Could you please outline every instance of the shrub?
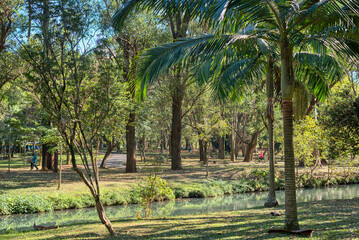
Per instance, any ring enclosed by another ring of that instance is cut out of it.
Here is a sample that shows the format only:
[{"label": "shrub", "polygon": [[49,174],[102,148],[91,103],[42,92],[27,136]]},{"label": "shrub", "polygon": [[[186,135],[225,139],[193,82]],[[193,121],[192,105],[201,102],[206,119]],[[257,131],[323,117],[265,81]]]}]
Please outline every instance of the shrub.
[{"label": "shrub", "polygon": [[169,188],[167,184],[166,180],[162,179],[156,175],[151,175],[153,176],[146,177],[140,182],[136,190],[140,193],[139,195],[141,202],[142,206],[143,204],[145,208],[145,218],[150,217],[151,211],[151,205],[153,201],[157,201],[170,200],[175,198],[172,189]]},{"label": "shrub", "polygon": [[20,196],[1,196],[0,199],[1,204],[0,207],[0,213],[3,214],[13,214],[32,213],[50,211],[54,210],[53,209],[52,205],[50,202],[46,197],[42,197],[35,195],[22,195]]}]

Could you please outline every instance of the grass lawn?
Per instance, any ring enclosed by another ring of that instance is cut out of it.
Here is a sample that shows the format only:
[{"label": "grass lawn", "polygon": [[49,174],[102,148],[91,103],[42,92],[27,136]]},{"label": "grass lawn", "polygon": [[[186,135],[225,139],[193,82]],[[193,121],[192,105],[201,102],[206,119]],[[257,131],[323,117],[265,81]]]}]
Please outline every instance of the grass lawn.
[{"label": "grass lawn", "polygon": [[[115,219],[112,221],[115,229],[118,234],[116,237],[110,237],[105,227],[98,222],[89,222],[64,226],[54,230],[18,232],[12,231],[0,233],[0,239],[77,239],[288,239],[301,238],[303,237],[278,234],[268,234],[267,231],[272,227],[280,229],[283,225],[284,220],[284,216],[270,216],[270,212],[274,209],[257,208],[244,210],[227,212],[221,212],[202,215],[193,215],[177,217],[142,220],[131,219],[127,220]],[[299,218],[301,229],[314,229],[313,239],[359,239],[359,199],[354,199],[350,200],[336,200],[316,202],[298,204]],[[284,213],[283,205],[275,210]]]}]

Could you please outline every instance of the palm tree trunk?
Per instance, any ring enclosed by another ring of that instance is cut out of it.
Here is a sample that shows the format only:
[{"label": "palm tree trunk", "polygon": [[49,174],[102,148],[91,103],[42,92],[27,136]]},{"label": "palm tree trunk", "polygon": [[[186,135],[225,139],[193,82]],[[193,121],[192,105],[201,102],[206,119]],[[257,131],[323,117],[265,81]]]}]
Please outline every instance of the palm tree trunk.
[{"label": "palm tree trunk", "polygon": [[274,207],[278,205],[278,201],[276,200],[275,185],[275,180],[274,157],[274,136],[273,131],[274,127],[274,123],[273,100],[274,94],[273,71],[273,60],[269,58],[267,73],[268,74],[267,79],[267,115],[268,147],[269,170],[269,191],[267,200],[264,205],[266,207]]},{"label": "palm tree trunk", "polygon": [[283,39],[281,45],[281,80],[282,102],[283,119],[284,141],[284,150],[285,172],[285,229],[290,230],[299,230],[299,225],[297,217],[296,190],[295,179],[295,165],[293,141],[293,109],[292,102],[294,87],[294,75],[292,61],[293,57],[292,50],[290,47],[288,39]]},{"label": "palm tree trunk", "polygon": [[294,159],[293,136],[293,117],[292,100],[283,99],[282,103],[283,109],[284,146],[285,173],[285,229],[290,230],[299,230],[299,224],[297,218],[296,188],[295,183],[295,163]]}]

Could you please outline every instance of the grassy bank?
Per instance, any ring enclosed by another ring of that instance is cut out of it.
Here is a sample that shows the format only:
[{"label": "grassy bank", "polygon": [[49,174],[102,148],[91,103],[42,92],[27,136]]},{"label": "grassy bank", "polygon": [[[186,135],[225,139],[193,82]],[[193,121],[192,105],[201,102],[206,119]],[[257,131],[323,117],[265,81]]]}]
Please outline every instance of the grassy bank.
[{"label": "grassy bank", "polygon": [[[10,173],[6,171],[6,160],[0,161],[0,214],[29,213],[64,209],[94,207],[94,201],[87,188],[75,172],[71,171],[71,166],[63,165],[62,184],[61,190],[57,190],[58,174],[50,171],[29,171],[29,166],[23,164],[23,157],[13,158]],[[167,181],[175,197],[179,198],[210,197],[238,193],[258,191],[264,191],[268,189],[268,163],[256,163],[230,162],[220,159],[213,159],[209,162],[208,171],[209,178],[207,178],[207,166],[201,165],[196,157],[196,153],[184,153],[183,160],[184,171],[170,171],[170,161],[164,162],[158,175]],[[132,174],[125,174],[123,168],[100,169],[100,175],[103,201],[105,206],[114,205],[139,203],[139,190],[136,186],[143,177],[153,174],[154,168],[151,161],[147,160],[146,162],[138,162],[138,173]],[[305,168],[298,168],[298,187],[311,187],[332,186],[340,184],[359,183],[359,168],[355,165],[351,170],[357,174],[345,175],[344,168],[337,167],[331,170],[335,173],[328,178],[326,166],[317,170],[312,178],[307,174]],[[276,165],[277,172],[276,177],[276,189],[284,189],[283,163],[279,161]],[[160,196],[164,199],[172,198],[168,196]],[[157,154],[151,157],[156,158]]]},{"label": "grassy bank", "polygon": [[[169,190],[155,197],[155,201],[170,200],[174,198],[200,198],[220,196],[228,194],[245,193],[268,190],[268,171],[255,169],[247,176],[240,180],[230,180],[226,181],[222,180],[207,179],[185,184],[181,183],[172,183]],[[67,194],[61,193],[46,195],[36,194],[4,195],[0,196],[0,214],[18,214],[42,212],[67,209],[76,209],[90,207],[94,207],[95,203],[93,197],[88,193]],[[109,190],[105,188],[102,195],[102,201],[105,206],[132,204],[141,203],[141,194],[144,190],[142,186],[135,184],[132,187],[123,189],[113,189]],[[353,177],[349,179],[335,178],[330,180],[317,178],[313,179],[301,178],[297,185],[313,187],[330,186],[347,183],[359,183],[359,178]],[[275,181],[277,190],[284,189],[283,173],[276,176]]]},{"label": "grassy bank", "polygon": [[[62,226],[58,229],[43,231],[35,231],[17,232],[13,230],[0,233],[0,238],[5,240],[20,239],[270,239],[284,239],[301,238],[286,235],[276,234],[267,234],[269,228],[282,228],[284,220],[284,215],[278,217],[270,216],[270,212],[274,209],[257,208],[230,212],[221,212],[202,215],[196,215],[145,220],[129,219],[131,220],[111,219],[115,229],[118,233],[118,237],[110,237],[104,226],[97,222],[83,222],[66,226]],[[313,239],[359,239],[359,199],[354,199],[350,200],[337,200],[303,203],[298,205],[298,213],[301,229],[314,229]],[[280,207],[275,210],[284,213],[283,207]]]}]

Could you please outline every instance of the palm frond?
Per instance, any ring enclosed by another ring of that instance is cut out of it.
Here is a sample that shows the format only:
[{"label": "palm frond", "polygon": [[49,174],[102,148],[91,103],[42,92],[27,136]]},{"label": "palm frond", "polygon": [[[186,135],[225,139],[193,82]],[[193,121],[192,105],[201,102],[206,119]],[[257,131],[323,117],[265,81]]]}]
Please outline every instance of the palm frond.
[{"label": "palm frond", "polygon": [[326,54],[319,54],[307,52],[301,52],[295,54],[294,58],[295,64],[295,70],[298,80],[304,82],[311,93],[316,96],[317,99],[321,101],[329,94],[330,87],[340,80],[343,74],[343,68],[334,57]]}]

